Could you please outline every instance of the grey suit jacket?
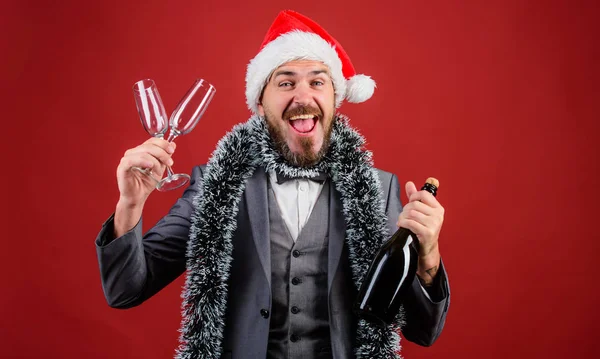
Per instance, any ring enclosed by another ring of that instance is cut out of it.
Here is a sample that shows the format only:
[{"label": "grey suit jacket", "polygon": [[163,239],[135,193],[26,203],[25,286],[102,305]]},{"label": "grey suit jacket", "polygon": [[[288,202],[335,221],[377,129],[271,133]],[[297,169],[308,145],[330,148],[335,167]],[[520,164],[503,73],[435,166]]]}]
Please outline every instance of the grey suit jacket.
[{"label": "grey suit jacket", "polygon": [[[190,185],[169,212],[146,234],[142,236],[140,223],[122,237],[114,239],[112,217],[105,222],[96,240],[97,253],[103,289],[109,306],[117,308],[127,308],[139,305],[162,289],[185,271],[185,255],[189,232],[191,215],[194,211],[192,200],[202,179],[203,165],[194,168]],[[237,221],[238,226],[233,239],[233,259],[229,282],[229,290],[223,347],[225,358],[265,358],[268,340],[269,321],[264,315],[270,310],[271,300],[270,282],[271,278],[270,248],[267,197],[267,179],[265,171],[259,168],[247,182],[243,197],[240,202]],[[344,243],[345,226],[339,195],[332,187],[330,202],[329,249],[328,258],[328,284],[331,334],[333,357],[343,359],[352,357],[352,345],[354,334],[354,321],[346,315],[350,311],[348,298],[356,298],[356,289],[351,278],[347,260],[347,249]],[[416,278],[413,283],[411,295],[404,301],[407,323],[403,330],[403,337],[420,345],[429,346],[436,340],[442,330],[450,301],[450,293],[445,270],[441,268],[434,287],[429,293],[429,297]],[[399,198],[399,184],[395,175],[378,170],[386,206],[389,234],[396,230],[395,224],[402,207]]]}]

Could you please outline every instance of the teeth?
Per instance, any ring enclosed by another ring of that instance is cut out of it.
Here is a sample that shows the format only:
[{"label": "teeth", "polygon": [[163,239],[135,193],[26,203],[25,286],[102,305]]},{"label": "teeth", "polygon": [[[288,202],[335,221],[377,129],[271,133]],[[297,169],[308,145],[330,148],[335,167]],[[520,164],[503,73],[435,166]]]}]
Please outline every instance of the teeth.
[{"label": "teeth", "polygon": [[301,119],[311,119],[316,115],[298,115],[290,118],[291,121]]}]

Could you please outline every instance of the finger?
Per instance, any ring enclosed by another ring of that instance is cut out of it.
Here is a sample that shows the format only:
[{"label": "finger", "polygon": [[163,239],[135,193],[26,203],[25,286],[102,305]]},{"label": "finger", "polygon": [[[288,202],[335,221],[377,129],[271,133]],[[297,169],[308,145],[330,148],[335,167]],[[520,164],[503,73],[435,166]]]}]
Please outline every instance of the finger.
[{"label": "finger", "polygon": [[415,235],[420,236],[428,231],[427,227],[420,223],[412,219],[406,218],[400,218],[398,222],[398,227],[406,228],[407,229],[411,230]]},{"label": "finger", "polygon": [[411,202],[415,202],[419,201],[431,207],[436,208],[441,207],[441,205],[437,200],[432,194],[425,190],[421,190],[412,194],[409,198],[410,203]]},{"label": "finger", "polygon": [[[146,155],[146,160],[152,162],[152,166],[143,168],[137,166],[133,166],[129,167],[129,172],[145,181],[147,181],[150,177],[152,180],[152,184],[156,185],[160,180],[164,171],[165,166],[161,165],[153,156]],[[140,172],[144,174],[145,175],[141,175]]]},{"label": "finger", "polygon": [[147,145],[151,145],[156,146],[160,148],[171,155],[174,152],[176,147],[175,143],[171,142],[171,143],[163,139],[159,138],[152,138],[144,143],[142,146]]},{"label": "finger", "polygon": [[[438,231],[434,228],[426,226],[416,221],[411,219],[403,218],[400,222],[400,227],[406,228],[412,231],[419,239],[419,240],[427,242],[432,243],[431,240],[436,240]],[[422,241],[421,244],[425,244]]]},{"label": "finger", "polygon": [[145,153],[141,153],[123,157],[119,166],[119,170],[124,172],[129,170],[133,167],[137,167],[144,168],[157,171],[161,171],[162,169],[161,163],[154,157],[149,154]]},{"label": "finger", "polygon": [[154,166],[154,162],[152,159],[148,159],[144,154],[130,154],[126,153],[126,155],[122,157],[118,167],[119,170],[125,171],[134,166],[142,168],[150,168]]},{"label": "finger", "polygon": [[161,147],[153,144],[143,144],[126,152],[124,156],[135,156],[146,153],[151,155],[156,158],[160,162],[167,165],[172,165],[172,161],[171,154],[166,151]]},{"label": "finger", "polygon": [[153,185],[155,185],[160,181],[161,177],[161,175],[156,173],[150,168],[142,168],[134,166],[134,167],[129,168],[128,172],[145,182],[152,182]]},{"label": "finger", "polygon": [[147,162],[151,162],[151,166],[147,168],[155,172],[161,172],[165,166],[162,162],[160,162],[157,158],[146,153],[141,155],[142,159]]},{"label": "finger", "polygon": [[414,210],[429,216],[437,214],[436,213],[436,208],[432,207],[425,203],[420,201],[414,201],[409,203],[403,208],[402,212]]},{"label": "finger", "polygon": [[414,209],[411,209],[407,211],[406,212],[404,217],[410,220],[413,220],[425,226],[429,225],[427,224],[433,222],[434,221],[430,220],[430,216],[427,215],[419,211]]},{"label": "finger", "polygon": [[440,230],[442,226],[443,222],[443,216],[438,213],[431,215],[427,215],[423,213],[413,210],[408,211],[404,211],[399,217],[397,222],[397,226],[401,227],[401,223],[403,219],[412,220],[420,224],[425,227],[429,230],[434,232]]},{"label": "finger", "polygon": [[173,142],[169,142],[162,138],[156,138],[154,137],[149,139],[143,144],[149,144],[157,146],[161,148],[167,152],[171,154],[175,151],[177,145]]},{"label": "finger", "polygon": [[407,197],[409,200],[410,201],[411,196],[418,191],[415,185],[412,181],[408,181],[405,185],[405,189],[407,196]]}]

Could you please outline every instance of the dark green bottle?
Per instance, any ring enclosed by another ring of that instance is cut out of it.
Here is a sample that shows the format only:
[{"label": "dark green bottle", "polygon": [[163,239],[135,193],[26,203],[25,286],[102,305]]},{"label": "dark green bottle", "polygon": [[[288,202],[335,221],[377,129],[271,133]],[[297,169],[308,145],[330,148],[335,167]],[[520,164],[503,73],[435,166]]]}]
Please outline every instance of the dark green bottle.
[{"label": "dark green bottle", "polygon": [[[400,227],[382,246],[377,253],[367,273],[362,282],[357,299],[354,305],[354,310],[358,316],[382,325],[391,324],[397,314],[402,303],[402,299],[410,288],[416,274],[418,262],[418,239],[410,230]],[[422,189],[427,191],[436,196],[439,183],[435,178],[428,178]]]}]

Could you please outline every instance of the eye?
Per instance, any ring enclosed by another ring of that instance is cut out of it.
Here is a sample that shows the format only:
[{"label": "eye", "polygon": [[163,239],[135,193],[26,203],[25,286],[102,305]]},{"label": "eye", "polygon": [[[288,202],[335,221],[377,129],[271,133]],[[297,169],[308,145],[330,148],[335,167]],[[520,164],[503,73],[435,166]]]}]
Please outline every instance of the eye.
[{"label": "eye", "polygon": [[284,81],[284,82],[279,83],[278,87],[289,87],[293,86],[292,82],[288,81]]},{"label": "eye", "polygon": [[323,86],[324,84],[324,82],[320,80],[316,80],[311,83],[315,86]]}]

